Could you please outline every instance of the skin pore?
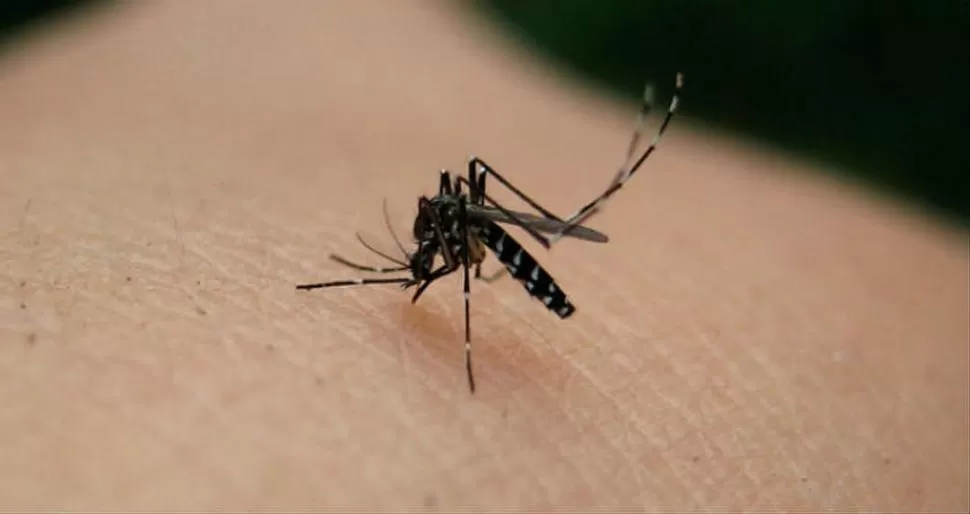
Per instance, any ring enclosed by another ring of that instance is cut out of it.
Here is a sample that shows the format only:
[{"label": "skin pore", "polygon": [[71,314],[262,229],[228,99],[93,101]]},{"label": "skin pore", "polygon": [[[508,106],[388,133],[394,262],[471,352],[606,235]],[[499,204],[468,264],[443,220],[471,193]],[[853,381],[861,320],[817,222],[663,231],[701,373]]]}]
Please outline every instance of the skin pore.
[{"label": "skin pore", "polygon": [[[299,292],[294,284],[362,276],[325,258],[329,252],[380,265],[353,237],[357,230],[394,252],[380,209],[385,197],[398,235],[407,236],[419,194],[433,194],[441,167],[463,174],[467,155],[479,155],[552,211],[564,216],[603,190],[623,159],[636,108],[579,87],[482,27],[472,15],[444,4],[408,2],[234,2],[143,2],[107,7],[41,30],[0,53],[0,436],[0,505],[13,509],[119,510],[364,507],[394,509],[593,507],[656,508],[779,506],[955,511],[968,509],[968,255],[966,234],[794,159],[710,132],[690,118],[676,118],[655,155],[589,225],[611,237],[607,245],[564,239],[549,252],[509,229],[553,276],[578,309],[561,321],[510,280],[472,283],[471,312],[477,392],[469,396],[463,365],[463,310],[460,273],[435,283],[415,306],[395,285]],[[500,267],[489,255],[485,274]],[[682,106],[691,102],[689,75]]]}]

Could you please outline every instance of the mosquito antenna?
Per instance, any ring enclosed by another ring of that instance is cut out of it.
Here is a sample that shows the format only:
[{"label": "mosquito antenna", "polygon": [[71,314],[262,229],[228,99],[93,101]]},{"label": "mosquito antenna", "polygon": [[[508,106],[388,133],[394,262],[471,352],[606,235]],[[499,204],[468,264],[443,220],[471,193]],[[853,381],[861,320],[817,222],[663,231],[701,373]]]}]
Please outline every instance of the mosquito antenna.
[{"label": "mosquito antenna", "polygon": [[400,266],[392,268],[386,268],[370,266],[355,263],[336,254],[332,254],[328,257],[332,260],[348,267],[362,271],[381,273],[385,273],[403,271],[409,270],[409,267],[405,266]]},{"label": "mosquito antenna", "polygon": [[377,249],[366,241],[363,238],[358,231],[355,235],[358,241],[366,248],[376,254],[388,260],[389,261],[404,267],[407,268],[407,263],[393,257],[392,257]]},{"label": "mosquito antenna", "polygon": [[410,256],[403,246],[401,242],[393,228],[390,218],[387,205],[387,199],[388,198],[384,197],[382,203],[382,207],[384,218],[385,223],[388,230],[391,234],[394,241],[396,245],[407,260]]}]

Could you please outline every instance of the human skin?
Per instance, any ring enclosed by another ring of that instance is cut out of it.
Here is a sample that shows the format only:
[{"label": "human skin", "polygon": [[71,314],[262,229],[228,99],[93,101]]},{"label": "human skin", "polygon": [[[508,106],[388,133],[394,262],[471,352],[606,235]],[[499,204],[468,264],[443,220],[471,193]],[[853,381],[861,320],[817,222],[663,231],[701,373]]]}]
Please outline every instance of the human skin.
[{"label": "human skin", "polygon": [[512,280],[472,284],[472,333],[478,391],[470,396],[462,367],[463,311],[459,273],[436,284],[415,305],[394,285],[302,292],[294,284],[359,276],[325,258],[329,252],[380,263],[353,239],[358,229],[393,250],[381,218],[381,199],[387,197],[397,231],[406,235],[418,195],[434,193],[439,167],[461,172],[474,152],[563,216],[604,188],[623,157],[636,106],[617,102],[558,75],[451,4],[407,2],[210,2],[134,2],[59,22],[0,52],[0,495],[0,509],[157,510],[377,508],[620,507],[627,508],[760,507],[959,511],[968,510],[968,255],[966,234],[905,206],[833,179],[821,168],[710,132],[692,118],[676,118],[660,149],[590,225],[611,237],[607,245],[566,240],[546,252],[514,230],[579,308],[571,319],[560,321]]}]

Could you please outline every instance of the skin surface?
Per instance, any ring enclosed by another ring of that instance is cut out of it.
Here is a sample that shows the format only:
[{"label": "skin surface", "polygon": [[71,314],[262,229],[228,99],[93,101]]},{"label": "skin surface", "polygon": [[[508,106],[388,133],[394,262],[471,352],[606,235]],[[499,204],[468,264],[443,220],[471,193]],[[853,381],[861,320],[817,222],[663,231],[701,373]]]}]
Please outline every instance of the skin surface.
[{"label": "skin surface", "polygon": [[562,322],[510,280],[472,284],[472,329],[478,392],[469,397],[462,362],[463,310],[460,273],[432,286],[416,306],[396,286],[297,292],[294,284],[360,276],[326,259],[329,252],[381,264],[353,239],[356,229],[393,251],[381,219],[381,199],[387,197],[397,232],[407,235],[419,195],[434,193],[439,167],[462,172],[469,153],[482,157],[563,216],[604,188],[624,155],[636,107],[579,87],[493,33],[458,6],[432,2],[137,2],[101,10],[48,27],[0,53],[0,464],[0,509],[114,510],[365,507],[388,509],[611,507],[629,508],[763,507],[957,511],[970,508],[968,485],[968,251],[966,234],[823,174],[821,169],[704,130],[690,118],[676,118],[658,153],[590,225],[611,237],[607,245],[566,240],[546,253],[519,231],[511,231],[555,277],[579,310]]}]

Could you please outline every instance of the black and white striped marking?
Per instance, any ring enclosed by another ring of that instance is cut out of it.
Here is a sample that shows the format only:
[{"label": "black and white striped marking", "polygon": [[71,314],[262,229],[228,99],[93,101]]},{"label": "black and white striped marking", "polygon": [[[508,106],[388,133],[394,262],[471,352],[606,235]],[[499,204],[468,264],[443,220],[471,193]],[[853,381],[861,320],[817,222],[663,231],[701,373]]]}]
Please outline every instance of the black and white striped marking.
[{"label": "black and white striped marking", "polygon": [[649,85],[645,88],[643,104],[638,115],[636,127],[629,146],[625,162],[605,191],[600,195],[567,217],[564,228],[549,238],[550,244],[555,242],[579,226],[586,223],[595,214],[601,211],[606,202],[630,180],[648,158],[656,149],[679,105],[681,92],[683,88],[684,79],[682,73],[677,73],[675,83],[675,89],[666,114],[652,142],[634,162],[630,162],[642,134],[645,120],[651,109],[653,101],[653,90]]},{"label": "black and white striped marking", "polygon": [[485,243],[496,255],[506,268],[512,277],[521,283],[530,295],[540,301],[550,310],[563,319],[567,318],[575,312],[575,308],[566,295],[558,286],[554,280],[522,246],[495,223],[489,221],[479,230]]}]

